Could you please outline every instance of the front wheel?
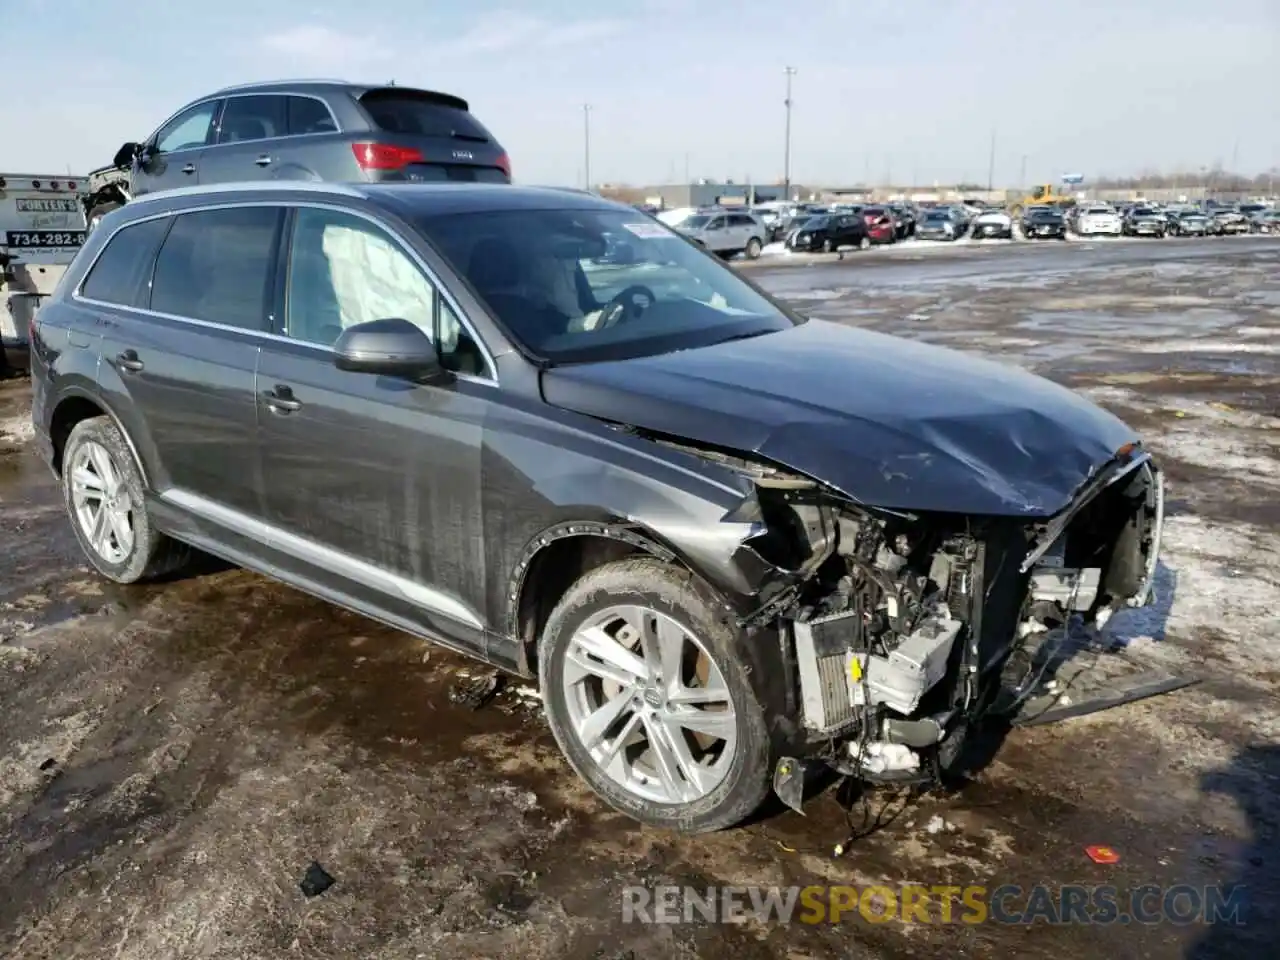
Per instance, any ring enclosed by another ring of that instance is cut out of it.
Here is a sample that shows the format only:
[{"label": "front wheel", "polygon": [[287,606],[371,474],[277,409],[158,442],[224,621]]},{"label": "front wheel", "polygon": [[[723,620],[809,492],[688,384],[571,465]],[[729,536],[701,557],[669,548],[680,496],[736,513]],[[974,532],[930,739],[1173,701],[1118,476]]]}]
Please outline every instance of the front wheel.
[{"label": "front wheel", "polygon": [[748,679],[749,670],[737,647],[739,633],[710,592],[687,571],[649,557],[612,563],[589,572],[570,588],[550,616],[539,647],[539,678],[548,720],[556,740],[573,769],[612,807],[644,823],[693,834],[734,826],[754,811],[766,797],[771,781],[773,759],[763,709]]},{"label": "front wheel", "polygon": [[82,420],[70,433],[62,457],[62,480],[64,499],[77,541],[91,565],[104,576],[118,583],[131,583],[176,571],[188,561],[191,549],[154,529],[145,504],[143,479],[122,433],[107,416]]},{"label": "front wheel", "polygon": [[102,218],[111,212],[125,205],[119,202],[112,201],[96,205],[88,213],[86,219],[86,232],[90,233],[95,230]]}]

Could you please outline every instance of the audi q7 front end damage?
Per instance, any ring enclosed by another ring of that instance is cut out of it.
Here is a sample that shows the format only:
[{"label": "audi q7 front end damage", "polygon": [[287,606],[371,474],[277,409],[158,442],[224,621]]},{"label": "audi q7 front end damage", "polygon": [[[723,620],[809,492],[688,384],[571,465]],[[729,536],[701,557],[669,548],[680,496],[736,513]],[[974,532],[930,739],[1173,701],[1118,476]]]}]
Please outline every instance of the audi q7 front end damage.
[{"label": "audi q7 front end damage", "polygon": [[1100,627],[1119,609],[1149,603],[1159,554],[1163,509],[1163,477],[1148,454],[1131,445],[1085,481],[1061,510],[1043,519],[887,510],[861,505],[820,482],[764,466],[755,471],[755,492],[725,519],[757,522],[743,546],[771,564],[776,574],[761,585],[757,606],[740,617],[742,627],[767,627],[778,640],[787,699],[779,723],[789,754],[779,762],[774,787],[783,800],[799,809],[803,767],[814,760],[866,782],[935,781],[958,756],[968,730],[1000,699],[1003,670],[1013,651],[1037,636],[1073,622]]},{"label": "audi q7 front end damage", "polygon": [[1021,370],[922,343],[812,320],[781,333],[631,361],[556,368],[543,375],[544,396],[553,404],[626,426],[628,431],[736,469],[752,480],[753,493],[723,517],[748,533],[742,543],[771,566],[749,597],[732,597],[748,647],[776,637],[782,679],[769,678],[771,728],[781,760],[776,788],[786,801],[797,802],[799,760],[819,758],[838,770],[869,780],[933,779],[957,758],[968,729],[1000,699],[1002,673],[1012,654],[1081,625],[1103,624],[1117,608],[1149,600],[1158,558],[1163,498],[1160,473],[1130,427],[1078,394]]}]

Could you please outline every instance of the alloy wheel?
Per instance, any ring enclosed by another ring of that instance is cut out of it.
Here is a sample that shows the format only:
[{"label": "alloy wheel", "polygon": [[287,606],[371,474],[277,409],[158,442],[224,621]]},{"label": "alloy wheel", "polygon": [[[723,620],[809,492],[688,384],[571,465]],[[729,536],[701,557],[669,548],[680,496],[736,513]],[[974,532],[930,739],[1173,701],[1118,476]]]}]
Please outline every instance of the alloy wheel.
[{"label": "alloy wheel", "polygon": [[688,804],[707,796],[726,779],[738,746],[737,719],[729,688],[703,642],[670,616],[640,605],[613,606],[591,616],[576,632],[566,652],[561,676],[569,718],[575,736],[602,772],[634,796],[657,803]]},{"label": "alloy wheel", "polygon": [[120,564],[127,560],[134,548],[133,504],[122,473],[106,448],[95,441],[87,441],[76,449],[70,466],[72,502],[76,520],[86,541],[99,557],[108,564]]}]

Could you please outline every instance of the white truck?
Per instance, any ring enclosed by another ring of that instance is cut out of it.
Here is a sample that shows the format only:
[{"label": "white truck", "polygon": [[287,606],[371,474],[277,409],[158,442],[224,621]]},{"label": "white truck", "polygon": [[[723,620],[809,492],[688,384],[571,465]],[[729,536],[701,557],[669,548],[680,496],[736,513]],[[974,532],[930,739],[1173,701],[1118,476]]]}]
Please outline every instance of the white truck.
[{"label": "white truck", "polygon": [[0,173],[0,377],[28,368],[28,332],[30,321],[42,300],[51,293],[86,239],[86,223],[83,196],[88,188],[86,178],[56,174]]}]

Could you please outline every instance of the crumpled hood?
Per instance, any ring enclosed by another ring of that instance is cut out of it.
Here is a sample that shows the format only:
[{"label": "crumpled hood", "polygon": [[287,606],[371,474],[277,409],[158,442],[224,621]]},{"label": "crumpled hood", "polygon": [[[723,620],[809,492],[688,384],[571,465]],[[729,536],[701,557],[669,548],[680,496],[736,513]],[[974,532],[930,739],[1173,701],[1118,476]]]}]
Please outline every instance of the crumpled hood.
[{"label": "crumpled hood", "polygon": [[813,320],[783,332],[653,357],[551,368],[543,374],[543,395],[551,405],[691,441],[758,455],[824,482],[861,503],[895,509],[1029,517],[1048,517],[1065,507],[1079,486],[1137,436],[1123,422],[1071,391],[1023,371],[958,352],[874,332]]}]

